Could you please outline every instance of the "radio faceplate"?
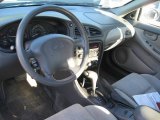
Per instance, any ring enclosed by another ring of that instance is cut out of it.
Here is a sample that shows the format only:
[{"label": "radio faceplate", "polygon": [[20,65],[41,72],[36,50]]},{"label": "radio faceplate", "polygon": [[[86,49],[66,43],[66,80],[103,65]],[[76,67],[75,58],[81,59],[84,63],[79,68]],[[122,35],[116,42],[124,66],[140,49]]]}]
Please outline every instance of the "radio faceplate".
[{"label": "radio faceplate", "polygon": [[[102,43],[100,41],[96,41],[94,42],[90,42],[89,45],[89,56],[88,61],[87,68],[89,67],[93,68],[91,67],[98,67],[98,62],[99,64],[102,49]],[[79,61],[78,59],[79,63],[81,62],[79,60],[81,59],[82,59],[83,55],[83,49],[78,49],[76,52],[77,59],[78,57]]]}]

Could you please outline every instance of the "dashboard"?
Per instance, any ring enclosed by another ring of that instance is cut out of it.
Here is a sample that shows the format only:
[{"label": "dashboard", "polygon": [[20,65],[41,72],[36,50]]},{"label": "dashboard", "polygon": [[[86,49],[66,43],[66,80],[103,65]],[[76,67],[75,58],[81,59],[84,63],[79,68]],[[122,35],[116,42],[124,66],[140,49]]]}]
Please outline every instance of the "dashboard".
[{"label": "dashboard", "polygon": [[[73,13],[79,20],[83,24],[90,43],[100,42],[103,49],[102,51],[106,51],[115,47],[126,40],[130,39],[134,36],[135,32],[134,28],[129,22],[118,16],[112,13],[94,7],[72,6],[60,6],[66,9]],[[30,6],[26,7],[16,7],[10,8],[0,9],[0,61],[0,74],[1,80],[6,79],[20,75],[24,72],[21,66],[17,57],[15,44],[16,36],[17,29],[20,22],[23,18],[29,12],[36,8],[38,6]],[[79,31],[76,26],[72,22],[72,21],[65,16],[59,13],[55,12],[46,12],[39,15],[32,20],[27,27],[24,36],[24,42],[31,41],[41,36],[49,34],[63,34],[71,37],[75,40],[79,39],[81,36]],[[91,51],[96,51],[98,48],[93,48],[95,49]]]},{"label": "dashboard", "polygon": [[[25,32],[24,37],[24,41],[31,41],[41,36],[43,36],[49,34],[62,34],[67,35],[68,33],[68,32],[67,28],[65,24],[59,21],[54,20],[54,21],[49,19],[45,20],[44,18],[37,18],[33,20],[29,23],[29,24]],[[16,34],[18,26],[20,21],[18,21],[10,24],[2,28],[1,27],[0,34],[0,50],[7,53],[14,52],[16,51],[15,43],[16,39]]]}]

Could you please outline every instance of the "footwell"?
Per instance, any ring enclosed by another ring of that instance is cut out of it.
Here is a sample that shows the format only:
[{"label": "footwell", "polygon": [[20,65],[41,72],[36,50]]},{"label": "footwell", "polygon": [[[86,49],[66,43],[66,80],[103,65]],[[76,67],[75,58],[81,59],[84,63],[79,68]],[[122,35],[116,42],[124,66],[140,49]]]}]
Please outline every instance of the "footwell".
[{"label": "footwell", "polygon": [[22,81],[18,82],[14,80],[11,80],[6,82],[6,90],[5,88],[6,94],[6,102],[2,105],[0,107],[0,113],[1,119],[6,120],[43,120],[48,117],[54,114],[55,112],[52,102],[46,94],[44,90],[43,90],[41,86],[39,86],[36,88],[31,88],[27,82],[26,81]]}]

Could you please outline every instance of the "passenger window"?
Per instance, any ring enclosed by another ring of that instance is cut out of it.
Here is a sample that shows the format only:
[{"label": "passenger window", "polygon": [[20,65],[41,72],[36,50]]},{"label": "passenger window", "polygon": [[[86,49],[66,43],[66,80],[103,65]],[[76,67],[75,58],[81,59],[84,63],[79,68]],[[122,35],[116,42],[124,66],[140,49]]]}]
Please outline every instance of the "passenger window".
[{"label": "passenger window", "polygon": [[160,27],[160,1],[156,1],[158,2],[155,2],[142,8],[141,13],[139,18],[139,22],[140,21],[144,23],[149,24]]}]

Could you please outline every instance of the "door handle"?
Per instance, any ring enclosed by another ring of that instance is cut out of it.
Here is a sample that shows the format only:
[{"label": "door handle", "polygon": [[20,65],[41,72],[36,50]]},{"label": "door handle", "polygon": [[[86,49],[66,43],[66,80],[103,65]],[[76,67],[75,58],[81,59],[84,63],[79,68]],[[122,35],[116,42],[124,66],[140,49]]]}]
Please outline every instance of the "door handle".
[{"label": "door handle", "polygon": [[144,36],[149,39],[153,41],[156,41],[158,37],[158,35],[154,33],[146,31],[144,31]]}]

